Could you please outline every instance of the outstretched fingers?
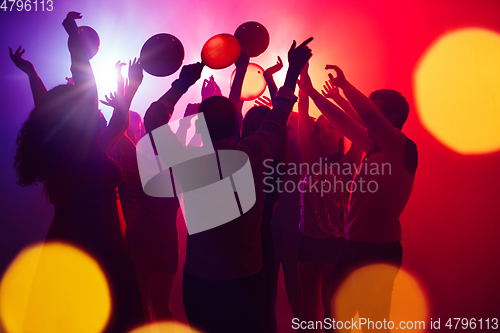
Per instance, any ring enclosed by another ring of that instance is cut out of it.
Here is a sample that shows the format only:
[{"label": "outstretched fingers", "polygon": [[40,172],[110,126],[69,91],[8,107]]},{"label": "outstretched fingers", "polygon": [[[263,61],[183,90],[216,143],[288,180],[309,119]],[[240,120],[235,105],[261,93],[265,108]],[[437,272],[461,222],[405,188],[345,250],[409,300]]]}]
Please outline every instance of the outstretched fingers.
[{"label": "outstretched fingers", "polygon": [[[336,65],[326,65],[325,68],[327,70],[332,69],[336,72],[337,76],[337,78],[345,79],[345,76],[342,70]],[[330,73],[329,76],[331,75]]]},{"label": "outstretched fingers", "polygon": [[82,17],[81,13],[75,12],[69,12],[67,15],[67,19],[73,19],[73,20],[77,19],[81,19]]},{"label": "outstretched fingers", "polygon": [[14,60],[14,58],[20,57],[21,58],[25,51],[20,45],[17,50],[13,54],[12,48],[9,47],[9,51],[11,59]]},{"label": "outstretched fingers", "polygon": [[300,48],[304,47],[312,41],[315,38],[311,37],[309,38],[299,45],[298,48]]}]

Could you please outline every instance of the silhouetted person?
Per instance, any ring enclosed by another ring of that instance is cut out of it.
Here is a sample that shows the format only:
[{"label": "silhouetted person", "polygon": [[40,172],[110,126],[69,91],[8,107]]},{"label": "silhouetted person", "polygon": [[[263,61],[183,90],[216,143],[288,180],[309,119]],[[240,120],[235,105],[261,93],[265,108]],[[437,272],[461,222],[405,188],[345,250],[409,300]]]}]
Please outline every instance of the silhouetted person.
[{"label": "silhouetted person", "polygon": [[169,303],[170,294],[178,267],[179,256],[178,243],[178,237],[176,221],[179,203],[177,198],[159,198],[146,195],[143,190],[138,168],[136,152],[136,144],[145,133],[144,125],[138,112],[130,111],[130,124],[126,133],[121,138],[114,152],[113,157],[121,167],[125,178],[119,188],[119,192],[123,211],[128,230],[128,242],[130,255],[137,274],[141,291],[143,309],[146,323],[152,320],[151,310],[154,311],[156,320],[173,320],[173,315]]},{"label": "silhouetted person", "polygon": [[[334,267],[345,243],[344,229],[350,195],[348,186],[354,175],[353,165],[358,164],[361,157],[361,151],[356,145],[352,145],[348,153],[344,153],[344,138],[327,120],[324,116],[320,116],[311,127],[308,111],[309,107],[309,97],[302,88],[301,79],[299,97],[299,145],[304,162],[309,166],[302,175],[300,203],[300,217],[299,228],[301,232],[298,251],[298,266],[300,283],[302,295],[302,309],[301,320],[314,321],[322,319],[318,313],[321,303],[326,310],[329,304],[330,285]],[[312,166],[318,163],[323,166],[318,170]],[[308,72],[306,66],[302,73]]]},{"label": "silhouetted person", "polygon": [[[264,312],[264,332],[277,332],[277,327],[275,310],[274,306],[276,286],[275,269],[275,257],[271,223],[272,216],[280,193],[276,190],[265,191],[261,230],[261,238],[263,262],[263,268],[264,282],[263,293],[264,299],[262,304]],[[271,105],[256,105],[248,110],[242,123],[241,136],[243,138],[256,133],[265,117],[269,113],[278,90],[273,78],[273,75],[283,67],[282,59],[278,56],[278,62],[264,71],[263,75],[265,79],[271,96]],[[273,160],[271,165],[275,166],[280,163],[288,163],[289,155],[289,148],[287,136],[285,135],[282,140],[281,146]],[[265,177],[267,179],[266,183],[276,189],[276,183],[283,180],[283,175],[276,173]]]},{"label": "silhouetted person", "polygon": [[46,93],[36,106],[18,134],[15,164],[19,179],[18,183],[24,187],[39,183],[43,184],[50,202],[55,206],[54,217],[47,235],[47,240],[69,242],[81,248],[95,259],[102,267],[109,283],[112,311],[106,332],[126,332],[141,322],[142,316],[139,288],[133,267],[125,245],[124,234],[126,229],[119,203],[117,187],[122,177],[120,167],[106,155],[123,133],[116,132],[113,138],[113,129],[120,128],[124,130],[128,117],[128,109],[134,92],[127,89],[127,93],[115,96],[117,107],[114,111],[110,130],[103,129],[98,108],[97,91],[94,76],[85,50],[79,36],[75,19],[81,18],[79,13],[69,12],[63,24],[69,36],[69,46],[74,84],[55,87]]},{"label": "silhouetted person", "polygon": [[400,217],[411,195],[418,159],[416,144],[402,133],[401,129],[407,118],[410,106],[401,94],[393,90],[379,90],[372,93],[369,99],[347,81],[342,71],[336,66],[327,65],[327,69],[333,68],[337,73],[337,78],[329,75],[332,85],[339,87],[366,126],[366,129],[339,109],[314,89],[308,76],[304,74],[304,88],[327,119],[343,134],[364,150],[367,154],[358,170],[353,185],[345,231],[347,240],[345,249],[339,264],[342,268],[338,277],[334,278],[333,286],[337,288],[341,279],[358,267],[382,263],[392,265],[393,269],[381,271],[371,279],[371,283],[362,283],[358,280],[352,279],[346,282],[353,288],[353,296],[356,302],[344,304],[336,304],[334,310],[337,318],[346,319],[353,318],[357,309],[359,316],[374,321],[389,319],[392,290],[397,272],[402,263],[401,230]]},{"label": "silhouetted person", "polygon": [[[289,147],[289,154],[288,165],[282,164],[273,164],[273,169],[282,173],[286,173],[283,177],[281,187],[281,192],[275,206],[271,222],[273,240],[275,256],[275,267],[273,305],[273,312],[276,299],[280,266],[282,267],[287,298],[295,318],[300,318],[301,314],[301,295],[298,272],[298,263],[297,258],[300,232],[298,228],[300,213],[300,194],[298,185],[301,178],[301,174],[294,171],[294,168],[302,163],[302,159],[298,142],[298,113],[292,112],[288,120],[287,127],[287,136]],[[289,185],[286,190],[282,187],[287,184],[295,184],[292,189]]]},{"label": "silhouetted person", "polygon": [[[261,240],[263,263],[263,299],[262,304],[264,315],[264,332],[276,332],[276,321],[273,304],[273,296],[275,279],[274,264],[275,260],[272,236],[271,220],[275,205],[279,195],[278,191],[265,191],[261,228]],[[262,123],[271,110],[266,106],[254,106],[248,110],[243,119],[241,133],[241,138],[243,139],[256,134]],[[288,147],[284,144],[282,144],[276,155],[273,164],[277,163],[277,161],[282,161],[286,162],[287,158]],[[279,175],[273,174],[273,180],[267,180],[274,183],[278,179]],[[287,139],[285,135],[282,143]]]},{"label": "silhouetted person", "polygon": [[[178,235],[176,221],[179,202],[178,197],[165,198],[146,195],[141,188],[138,214],[130,232],[131,255],[138,273],[143,299],[143,306],[151,320],[148,308],[150,300],[157,320],[173,320],[173,315],[169,305],[169,298],[174,280],[178,267]],[[144,119],[144,124],[147,135],[157,128],[167,124],[173,113],[176,103],[199,78],[204,65],[199,63],[183,66],[179,78],[173,82],[170,89],[147,109]],[[137,167],[136,153],[134,145],[134,166]]]},{"label": "silhouetted person", "polygon": [[205,332],[260,332],[264,331],[263,316],[263,286],[261,232],[261,222],[264,196],[262,179],[264,170],[263,161],[267,158],[273,158],[280,146],[285,133],[286,121],[296,99],[293,93],[300,70],[311,56],[311,52],[307,45],[311,38],[295,49],[295,42],[289,52],[289,60],[290,66],[284,88],[280,88],[274,108],[264,120],[257,132],[234,145],[232,138],[237,130],[236,121],[237,113],[232,102],[225,97],[217,96],[206,99],[200,106],[199,111],[204,115],[214,150],[240,150],[248,155],[252,168],[256,192],[256,203],[250,210],[232,221],[211,229],[196,234],[188,235],[183,284],[184,305],[189,323]]}]

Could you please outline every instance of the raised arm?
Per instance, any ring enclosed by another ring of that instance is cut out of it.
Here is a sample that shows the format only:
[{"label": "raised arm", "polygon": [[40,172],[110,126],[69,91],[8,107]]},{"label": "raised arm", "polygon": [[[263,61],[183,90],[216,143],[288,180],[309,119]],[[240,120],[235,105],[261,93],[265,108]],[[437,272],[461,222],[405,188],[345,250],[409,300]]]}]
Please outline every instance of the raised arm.
[{"label": "raised arm", "polygon": [[40,102],[47,91],[47,90],[42,81],[38,75],[32,63],[22,58],[22,57],[25,52],[25,50],[20,47],[13,53],[11,48],[9,47],[10,58],[19,69],[27,74],[28,76],[33,97],[35,106],[37,106]]},{"label": "raised arm", "polygon": [[[312,128],[311,120],[309,114],[309,97],[307,93],[302,88],[299,80],[299,87],[298,112],[298,127],[299,145],[301,152],[304,161],[310,164],[318,160],[320,155],[319,147],[313,143],[311,126]],[[303,69],[301,73],[307,73],[308,64]]]},{"label": "raised arm", "polygon": [[382,149],[388,156],[399,159],[403,156],[406,144],[406,139],[400,130],[392,125],[381,112],[373,102],[347,81],[343,72],[338,66],[332,65],[329,66],[337,72],[337,78],[330,75],[330,79],[334,85],[342,89],[346,97],[354,109],[366,125],[368,131]]},{"label": "raised arm", "polygon": [[134,61],[129,61],[129,65],[128,78],[129,84],[125,87],[125,82],[121,74],[121,67],[126,64],[118,62],[115,66],[117,78],[118,89],[116,95],[110,94],[109,99],[106,95],[106,101],[100,101],[104,104],[113,107],[113,113],[108,125],[103,135],[100,139],[100,143],[106,153],[110,153],[116,144],[124,134],[129,125],[129,111],[132,100],[143,78],[143,74],[142,69],[138,60],[134,58]]},{"label": "raised arm", "polygon": [[222,93],[220,88],[217,83],[216,84],[213,74],[208,80],[206,79],[204,80],[201,91],[202,101],[210,97],[215,96],[222,96]]},{"label": "raised arm", "polygon": [[142,67],[140,63],[140,59],[134,58],[134,60],[129,60],[128,79],[128,84],[126,87],[124,92],[126,99],[130,106],[133,99],[139,87],[143,80],[143,71]]},{"label": "raised arm", "polygon": [[178,101],[187,91],[191,86],[197,82],[201,75],[202,70],[204,66],[201,62],[183,66],[179,78],[172,83],[171,87],[158,101],[151,104],[144,117],[144,123],[146,131],[150,132],[156,128],[165,124],[169,121],[174,109],[175,105]]},{"label": "raised arm", "polygon": [[274,99],[278,90],[275,82],[273,78],[273,75],[277,72],[282,69],[283,65],[283,63],[280,57],[278,55],[278,60],[276,64],[268,68],[264,71],[263,75],[266,81],[272,101],[274,102]]},{"label": "raised arm", "polygon": [[309,74],[305,73],[301,77],[299,85],[311,98],[322,113],[333,126],[342,134],[366,152],[370,150],[373,144],[373,140],[370,140],[367,135],[366,130],[342,110],[337,106],[329,101],[313,87]]},{"label": "raised arm", "polygon": [[321,92],[324,97],[332,99],[336,104],[352,118],[362,126],[366,128],[365,124],[350,104],[340,93],[339,88],[335,86],[331,83],[331,78],[325,82],[321,91]]},{"label": "raised arm", "polygon": [[237,114],[236,120],[237,122],[237,131],[235,131],[235,140],[238,140],[240,137],[240,133],[242,121],[243,117],[242,112],[243,101],[241,101],[241,93],[245,75],[246,73],[249,62],[249,56],[247,50],[242,48],[240,56],[236,62],[235,61],[236,71],[235,76],[230,90],[229,99],[233,104],[236,110]]},{"label": "raised arm", "polygon": [[129,121],[125,115],[125,108],[124,96],[120,96],[117,92],[113,93],[110,93],[109,96],[105,95],[105,100],[100,100],[100,102],[108,106],[113,107],[113,113],[111,118],[108,124],[105,129],[101,132],[98,138],[98,142],[102,150],[104,150],[106,154],[109,154],[113,149],[120,138],[126,130],[125,124],[128,124]]},{"label": "raised arm", "polygon": [[[180,141],[189,144],[187,141],[187,134],[190,127],[191,129],[191,116],[198,113],[200,103],[195,104],[188,104],[185,110],[184,114],[184,118],[180,119],[178,128],[176,134]],[[222,96],[221,89],[215,81],[213,74],[208,80],[206,78],[203,82],[201,90],[202,101],[213,96]]]},{"label": "raised arm", "polygon": [[[309,38],[296,48],[296,42],[294,41],[288,53],[289,66],[284,86],[277,92],[275,104],[271,112],[268,113],[255,135],[242,140],[241,145],[249,145],[248,156],[260,156],[264,158],[273,158],[278,151],[286,134],[286,124],[296,99],[294,92],[298,77],[302,68],[306,65],[313,54],[307,45],[314,38]],[[252,141],[257,141],[264,145],[264,150],[262,145],[257,144],[252,148]]]},{"label": "raised arm", "polygon": [[69,12],[66,18],[63,22],[64,27],[69,36],[68,45],[71,56],[71,70],[74,83],[76,87],[80,87],[88,93],[88,97],[95,105],[97,111],[98,99],[96,83],[88,57],[83,44],[78,33],[78,27],[75,21],[76,19],[80,19],[83,17],[78,12]]}]

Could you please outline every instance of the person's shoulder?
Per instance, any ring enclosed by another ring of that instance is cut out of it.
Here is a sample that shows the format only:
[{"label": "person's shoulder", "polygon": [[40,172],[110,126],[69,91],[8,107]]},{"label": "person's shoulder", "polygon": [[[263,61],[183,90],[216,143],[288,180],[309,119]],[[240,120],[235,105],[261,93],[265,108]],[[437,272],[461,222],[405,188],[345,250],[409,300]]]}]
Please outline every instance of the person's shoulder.
[{"label": "person's shoulder", "polygon": [[234,149],[244,151],[246,151],[250,149],[253,150],[259,150],[263,148],[264,144],[264,142],[260,136],[255,135],[251,135],[238,141],[234,146]]},{"label": "person's shoulder", "polygon": [[261,163],[267,158],[273,157],[272,151],[268,145],[267,140],[265,137],[258,135],[251,135],[241,140],[236,144],[234,149],[245,152],[248,156],[252,165],[254,165],[257,163]]},{"label": "person's shoulder", "polygon": [[405,156],[407,152],[418,156],[418,149],[416,143],[405,135],[403,134],[406,139],[405,154]]},{"label": "person's shoulder", "polygon": [[401,131],[402,135],[406,138],[407,145],[411,145],[415,149],[417,149],[417,147],[416,143],[405,134],[402,132]]}]

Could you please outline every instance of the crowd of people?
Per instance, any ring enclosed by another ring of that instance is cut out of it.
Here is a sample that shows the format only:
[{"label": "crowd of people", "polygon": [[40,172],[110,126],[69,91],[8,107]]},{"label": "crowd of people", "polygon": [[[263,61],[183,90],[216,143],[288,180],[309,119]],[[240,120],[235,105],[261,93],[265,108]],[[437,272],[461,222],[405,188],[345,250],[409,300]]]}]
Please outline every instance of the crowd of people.
[{"label": "crowd of people", "polygon": [[[256,195],[255,205],[238,218],[214,228],[187,236],[186,260],[183,269],[183,301],[189,325],[203,332],[276,332],[275,305],[278,275],[281,266],[284,274],[287,297],[295,317],[304,323],[320,321],[327,317],[348,320],[356,314],[374,320],[388,320],[395,275],[402,263],[401,226],[399,218],[410,198],[418,160],[416,145],[400,131],[408,116],[409,105],[399,92],[385,89],[375,91],[368,98],[349,82],[340,67],[327,65],[337,75],[330,74],[321,92],[315,89],[308,73],[308,64],[312,54],[309,38],[299,45],[294,40],[288,52],[288,68],[284,85],[277,88],[272,75],[283,68],[282,59],[264,72],[271,99],[261,99],[242,117],[241,91],[250,56],[243,48],[236,64],[236,74],[228,98],[223,96],[213,77],[203,82],[201,104],[189,104],[184,116],[202,113],[215,151],[232,150],[244,152],[251,163]],[[168,302],[179,263],[179,250],[176,217],[180,205],[178,198],[158,198],[144,194],[136,154],[136,145],[140,138],[169,122],[177,102],[201,77],[204,63],[185,65],[169,89],[147,109],[143,121],[138,113],[130,111],[131,102],[144,77],[140,60],[129,61],[128,82],[121,75],[122,63],[116,63],[118,90],[101,102],[114,108],[108,124],[99,110],[96,81],[76,24],[81,15],[71,11],[62,23],[69,37],[72,79],[66,84],[47,90],[31,63],[23,58],[24,50],[20,47],[9,55],[16,66],[28,75],[35,106],[18,134],[14,164],[21,187],[41,183],[55,209],[47,240],[63,240],[82,248],[99,262],[108,277],[113,306],[106,332],[125,332],[144,323],[175,319]],[[336,304],[333,300],[337,291],[355,269],[373,263],[389,263],[398,269],[368,286],[350,280],[351,302]],[[280,182],[297,184],[291,191],[268,190]],[[297,165],[312,165],[325,163],[318,173],[312,167],[297,174]],[[316,119],[309,116],[310,99],[323,114]],[[376,191],[356,191],[364,183],[376,182]],[[390,165],[390,172],[375,172],[371,166]],[[351,169],[347,165],[359,166],[357,174]],[[298,99],[298,113],[291,112]],[[279,172],[269,173],[269,165]],[[294,95],[297,84],[299,88],[298,98]]]}]

